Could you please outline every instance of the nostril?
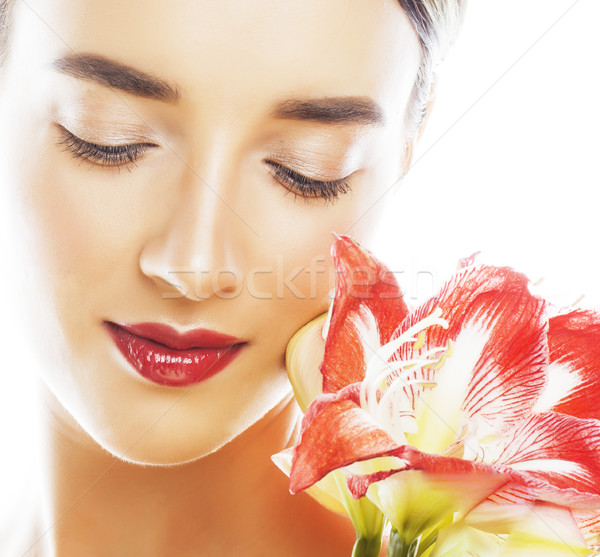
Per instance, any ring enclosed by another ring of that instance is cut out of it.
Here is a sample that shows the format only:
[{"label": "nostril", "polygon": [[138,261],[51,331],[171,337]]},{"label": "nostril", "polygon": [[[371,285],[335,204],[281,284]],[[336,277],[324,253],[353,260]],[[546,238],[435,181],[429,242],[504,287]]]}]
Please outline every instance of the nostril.
[{"label": "nostril", "polygon": [[243,285],[243,273],[237,268],[228,266],[217,269],[212,273],[211,280],[211,289],[216,296],[224,298],[231,298],[236,297],[241,293]]}]

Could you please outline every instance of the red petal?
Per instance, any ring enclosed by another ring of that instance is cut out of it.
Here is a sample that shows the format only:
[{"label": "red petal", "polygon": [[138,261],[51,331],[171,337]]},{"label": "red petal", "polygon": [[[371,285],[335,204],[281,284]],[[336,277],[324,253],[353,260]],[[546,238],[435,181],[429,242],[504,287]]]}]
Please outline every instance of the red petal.
[{"label": "red petal", "polygon": [[[486,474],[502,479],[503,485],[498,487],[498,491],[490,496],[490,500],[502,503],[531,503],[537,500],[541,500],[568,507],[588,509],[600,509],[599,463],[595,462],[599,447],[597,441],[600,437],[600,424],[581,424],[577,434],[573,435],[576,447],[569,453],[567,448],[561,452],[556,445],[544,452],[543,450],[523,453],[525,458],[540,459],[543,465],[550,459],[563,459],[567,462],[572,462],[569,473],[547,472],[512,468],[525,460],[518,460],[502,459],[491,464],[470,461],[433,454],[422,453],[410,446],[401,446],[376,456],[395,456],[403,462],[402,467],[382,473],[351,477],[348,482],[352,495],[357,498],[365,495],[370,484],[384,479],[394,473],[402,473],[408,470],[419,470],[428,474],[445,475],[464,482],[466,487],[473,473]],[[583,447],[580,442],[589,432],[586,428],[594,430],[590,433],[596,441],[593,446]],[[540,433],[539,438],[553,436],[545,430]],[[515,443],[524,441],[518,433]],[[563,416],[563,418],[581,421],[574,418]]]},{"label": "red petal", "polygon": [[575,518],[582,533],[586,539],[590,540],[594,547],[594,548],[599,549],[600,543],[600,513],[597,508],[595,511],[575,511],[574,514]]},{"label": "red petal", "polygon": [[511,433],[506,445],[496,461],[500,465],[508,466],[523,473],[527,483],[537,494],[539,498],[559,504],[570,506],[586,505],[590,502],[600,503],[600,421],[594,420],[585,420],[558,413],[549,412],[532,416]]},{"label": "red petal", "polygon": [[368,487],[373,483],[383,480],[396,473],[403,471],[405,468],[393,469],[395,470],[382,471],[366,475],[347,475],[347,487],[353,498],[358,499],[365,496],[368,490]]},{"label": "red petal", "polygon": [[463,482],[468,490],[468,484],[473,474],[477,474],[479,478],[489,475],[497,489],[514,481],[521,481],[521,474],[512,471],[509,467],[488,465],[487,464],[434,454],[424,453],[409,445],[398,446],[377,456],[395,456],[404,462],[403,466],[395,470],[362,476],[351,476],[348,480],[348,486],[354,498],[364,497],[370,484],[383,479],[395,473],[402,473],[409,470],[421,471],[439,477],[446,476],[458,482]]},{"label": "red petal", "polygon": [[[333,470],[361,461],[382,456],[395,456],[405,463],[398,466],[393,472],[403,469],[412,469],[456,475],[464,474],[466,479],[471,472],[480,472],[520,477],[519,473],[513,474],[509,467],[498,468],[475,462],[423,453],[407,445],[399,445],[358,405],[360,384],[353,384],[334,394],[324,394],[314,400],[303,419],[300,440],[295,448],[290,476],[290,492],[295,493],[309,487]],[[355,478],[355,491],[362,489],[364,493],[372,481],[378,481],[388,474],[377,474]]]},{"label": "red petal", "polygon": [[357,404],[357,385],[352,385],[338,393],[322,395],[313,401],[303,420],[300,440],[295,448],[290,477],[290,492],[295,493],[311,486],[331,471],[357,461],[368,459],[380,453],[394,449],[397,445],[390,436],[377,425]]},{"label": "red petal", "polygon": [[[455,351],[448,361],[459,356],[473,366],[471,378],[462,408],[469,416],[480,415],[502,428],[520,421],[529,414],[545,383],[545,372],[549,358],[546,337],[547,326],[546,305],[542,299],[531,295],[527,287],[528,281],[525,276],[509,268],[479,266],[466,268],[446,283],[438,295],[410,314],[394,334],[394,338],[431,313],[437,307],[442,308],[442,317],[449,322],[449,328],[433,327],[427,330],[425,344],[419,353],[432,348],[445,346],[449,338],[455,342]],[[403,360],[415,357],[412,346],[406,343],[393,358]],[[407,388],[407,394],[414,402],[421,393],[418,387]]]},{"label": "red petal", "polygon": [[361,340],[369,337],[367,331],[375,326],[377,330],[372,331],[379,339],[380,344],[387,342],[392,333],[408,313],[401,291],[393,273],[367,250],[361,247],[348,236],[334,234],[336,239],[332,247],[332,254],[336,267],[335,297],[332,305],[330,322],[321,371],[323,375],[323,392],[336,392],[345,386],[360,381],[364,378],[366,365],[363,345]]},{"label": "red petal", "polygon": [[[551,364],[550,371],[551,384],[549,388],[553,388],[552,381],[555,377],[562,380],[567,386],[558,402],[550,409],[582,418],[600,418],[600,405],[597,400],[600,389],[600,315],[592,311],[577,310],[567,314],[550,318],[548,338]],[[561,388],[560,384],[555,388]]]},{"label": "red petal", "polygon": [[[475,472],[500,476],[507,483],[491,498],[495,501],[520,503],[542,500],[569,507],[600,508],[600,460],[596,457],[600,452],[600,422],[596,420],[584,420],[557,413],[536,414],[513,431],[500,455],[490,464],[424,453],[408,445],[399,446],[371,420],[369,415],[356,405],[357,385],[353,385],[335,395],[323,395],[325,400],[316,413],[306,415],[310,419],[303,429],[301,441],[295,450],[291,476],[291,491],[296,492],[310,486],[332,470],[360,461],[383,456],[394,456],[401,460],[397,469],[372,475],[352,477],[348,484],[354,497],[363,496],[371,483],[381,480],[392,473],[407,470],[418,470],[434,474],[444,474],[469,481],[469,476]],[[315,407],[322,403],[317,399]]]}]

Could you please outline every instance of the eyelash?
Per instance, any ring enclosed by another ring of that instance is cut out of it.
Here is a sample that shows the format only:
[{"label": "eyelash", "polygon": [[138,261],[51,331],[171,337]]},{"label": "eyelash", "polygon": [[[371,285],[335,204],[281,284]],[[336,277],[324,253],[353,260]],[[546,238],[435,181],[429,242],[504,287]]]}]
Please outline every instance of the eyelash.
[{"label": "eyelash", "polygon": [[59,126],[62,136],[59,144],[65,146],[66,150],[70,151],[73,156],[90,162],[94,164],[119,168],[125,167],[130,171],[132,166],[136,166],[135,161],[150,149],[157,146],[150,143],[142,143],[115,145],[102,145],[88,142],[76,136],[64,127]]},{"label": "eyelash", "polygon": [[274,178],[291,192],[304,198],[321,198],[330,201],[337,199],[339,195],[344,194],[350,191],[349,176],[338,180],[328,181],[320,181],[309,178],[275,162],[266,160],[265,162],[271,167],[271,172]]},{"label": "eyelash", "polygon": [[[124,166],[129,170],[136,165],[135,161],[148,150],[157,146],[150,143],[145,143],[114,145],[100,145],[86,141],[76,136],[64,127],[59,126],[63,138],[59,142],[76,158],[82,159],[98,165],[120,168]],[[265,163],[269,165],[271,173],[277,182],[283,185],[288,191],[304,198],[324,199],[331,202],[350,190],[349,177],[331,181],[320,181],[309,178],[273,161],[266,160]]]}]

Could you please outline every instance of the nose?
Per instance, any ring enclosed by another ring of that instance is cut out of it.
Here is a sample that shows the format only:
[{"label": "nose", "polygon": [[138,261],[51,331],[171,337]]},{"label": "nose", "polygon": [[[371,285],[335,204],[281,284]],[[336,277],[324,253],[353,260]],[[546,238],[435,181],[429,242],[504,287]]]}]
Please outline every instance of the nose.
[{"label": "nose", "polygon": [[225,189],[214,182],[210,184],[191,167],[187,167],[180,182],[173,189],[177,198],[165,214],[164,222],[160,222],[160,228],[153,232],[143,246],[139,258],[139,266],[143,274],[154,282],[161,291],[163,298],[186,298],[196,301],[217,297],[231,298],[239,294],[243,278],[240,257],[244,247],[236,243],[236,212],[224,195]]}]

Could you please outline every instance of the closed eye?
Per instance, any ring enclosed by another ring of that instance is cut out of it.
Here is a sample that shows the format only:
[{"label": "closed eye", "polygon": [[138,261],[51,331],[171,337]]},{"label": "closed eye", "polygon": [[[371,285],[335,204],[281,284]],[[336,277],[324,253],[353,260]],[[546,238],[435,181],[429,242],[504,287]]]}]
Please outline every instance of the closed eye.
[{"label": "closed eye", "polygon": [[155,144],[142,142],[142,143],[121,144],[113,145],[104,145],[86,141],[78,137],[64,127],[59,125],[61,139],[58,143],[64,146],[64,150],[68,151],[76,158],[81,159],[96,165],[114,167],[125,167],[129,169],[136,165],[136,161],[144,155],[149,150],[158,146]]},{"label": "closed eye", "polygon": [[316,198],[330,200],[335,200],[341,195],[347,193],[351,189],[349,181],[350,175],[341,179],[330,181],[326,181],[316,180],[296,172],[280,164],[270,160],[263,161],[270,167],[270,171],[274,178],[278,182],[291,192],[304,198]]}]

